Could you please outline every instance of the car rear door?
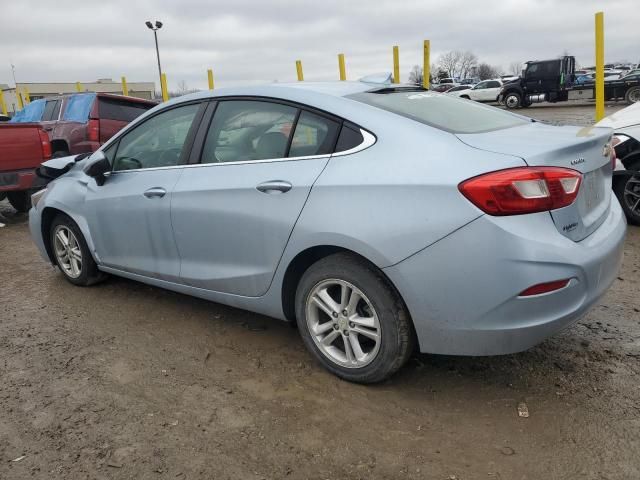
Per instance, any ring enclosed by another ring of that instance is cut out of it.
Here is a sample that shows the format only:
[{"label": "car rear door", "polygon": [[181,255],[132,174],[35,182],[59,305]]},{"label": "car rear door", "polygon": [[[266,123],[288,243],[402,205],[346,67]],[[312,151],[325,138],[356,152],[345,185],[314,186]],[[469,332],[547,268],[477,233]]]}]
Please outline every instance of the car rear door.
[{"label": "car rear door", "polygon": [[103,185],[97,185],[93,179],[88,182],[86,200],[86,216],[97,255],[102,265],[123,271],[170,281],[178,281],[180,264],[178,252],[173,236],[170,211],[172,190],[182,173],[200,119],[204,111],[205,105],[197,103],[178,105],[150,117],[126,133],[104,152],[112,163],[113,169]]},{"label": "car rear door", "polygon": [[198,133],[201,151],[194,150],[193,165],[186,166],[174,189],[171,208],[173,229],[181,261],[181,282],[208,290],[246,296],[260,296],[267,291],[293,228],[314,183],[326,165],[334,146],[340,125],[339,120],[283,102],[252,98],[222,100],[215,105],[211,123]]}]

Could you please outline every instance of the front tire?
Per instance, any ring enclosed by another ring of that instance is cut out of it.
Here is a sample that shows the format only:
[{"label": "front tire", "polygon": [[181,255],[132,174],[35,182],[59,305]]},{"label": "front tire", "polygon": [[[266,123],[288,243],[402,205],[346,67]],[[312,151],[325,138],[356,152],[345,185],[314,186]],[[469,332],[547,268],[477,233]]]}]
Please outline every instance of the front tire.
[{"label": "front tire", "polygon": [[410,318],[401,298],[378,269],[363,259],[347,253],[339,253],[321,259],[307,270],[300,281],[296,293],[296,314],[298,327],[306,347],[325,368],[340,378],[357,383],[375,383],[386,379],[396,372],[408,359],[413,351],[415,340]]},{"label": "front tire", "polygon": [[28,211],[31,207],[31,199],[29,191],[11,191],[7,193],[7,197],[9,202],[15,210],[20,213],[24,213]]},{"label": "front tire", "polygon": [[51,224],[49,238],[51,248],[56,264],[67,280],[71,283],[78,286],[88,286],[97,283],[105,278],[106,274],[99,271],[85,240],[77,224],[69,217],[65,215],[58,215]]},{"label": "front tire", "polygon": [[522,103],[522,101],[521,96],[517,93],[509,93],[505,96],[504,103],[507,109],[516,109],[520,107]]},{"label": "front tire", "polygon": [[633,173],[626,179],[614,182],[613,189],[627,218],[628,223],[640,226],[640,160],[630,164],[628,170]]}]

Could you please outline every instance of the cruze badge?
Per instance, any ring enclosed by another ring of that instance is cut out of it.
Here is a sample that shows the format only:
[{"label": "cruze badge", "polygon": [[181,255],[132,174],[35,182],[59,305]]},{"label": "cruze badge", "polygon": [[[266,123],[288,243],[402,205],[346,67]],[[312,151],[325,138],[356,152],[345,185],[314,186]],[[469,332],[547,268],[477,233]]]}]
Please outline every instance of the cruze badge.
[{"label": "cruze badge", "polygon": [[584,163],[585,161],[585,159],[581,157],[571,161],[571,165],[573,166]]}]

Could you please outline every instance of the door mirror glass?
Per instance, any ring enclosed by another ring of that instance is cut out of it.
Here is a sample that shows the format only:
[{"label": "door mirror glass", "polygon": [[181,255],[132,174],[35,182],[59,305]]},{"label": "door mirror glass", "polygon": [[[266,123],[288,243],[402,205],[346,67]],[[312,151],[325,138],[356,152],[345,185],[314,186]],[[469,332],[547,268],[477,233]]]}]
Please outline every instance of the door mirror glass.
[{"label": "door mirror glass", "polygon": [[101,186],[105,181],[105,174],[111,171],[111,165],[109,161],[105,155],[102,151],[98,151],[93,154],[89,160],[90,163],[86,166],[84,170],[85,174],[95,179],[97,184]]}]

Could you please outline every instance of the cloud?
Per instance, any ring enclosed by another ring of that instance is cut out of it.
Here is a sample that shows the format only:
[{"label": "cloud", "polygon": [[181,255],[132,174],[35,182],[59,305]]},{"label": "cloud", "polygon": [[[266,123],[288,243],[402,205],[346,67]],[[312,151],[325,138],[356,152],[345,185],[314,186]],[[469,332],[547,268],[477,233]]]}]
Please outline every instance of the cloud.
[{"label": "cloud", "polygon": [[15,63],[17,81],[90,81],[104,77],[118,78],[125,74],[130,81],[158,80],[153,34],[145,26],[143,21],[159,19],[164,22],[159,38],[162,65],[172,89],[182,80],[192,88],[206,88],[206,68],[213,68],[217,85],[295,80],[295,59],[302,59],[306,80],[325,80],[338,79],[337,53],[346,53],[348,78],[356,78],[374,72],[391,70],[391,46],[400,45],[401,74],[404,79],[413,65],[422,63],[422,39],[431,39],[433,61],[440,53],[454,49],[471,50],[483,61],[506,68],[511,62],[555,57],[566,50],[577,57],[579,64],[593,64],[594,13],[605,6],[606,55],[609,61],[640,61],[635,34],[638,18],[629,13],[636,11],[635,0],[610,0],[605,3],[595,0],[508,0],[479,2],[475,0],[428,1],[300,0],[239,0],[220,2],[205,0],[157,1],[147,0],[131,1],[59,0],[52,2],[23,0],[3,5],[3,40],[0,44],[0,83],[12,83],[9,62]]}]

